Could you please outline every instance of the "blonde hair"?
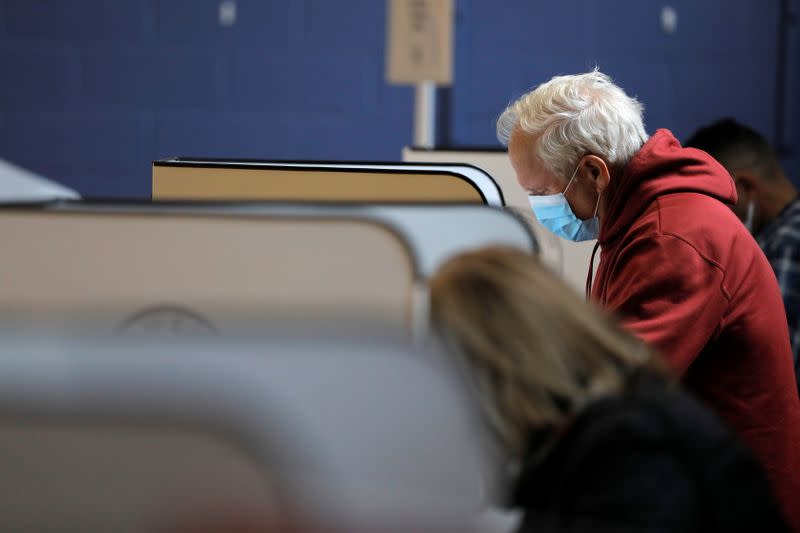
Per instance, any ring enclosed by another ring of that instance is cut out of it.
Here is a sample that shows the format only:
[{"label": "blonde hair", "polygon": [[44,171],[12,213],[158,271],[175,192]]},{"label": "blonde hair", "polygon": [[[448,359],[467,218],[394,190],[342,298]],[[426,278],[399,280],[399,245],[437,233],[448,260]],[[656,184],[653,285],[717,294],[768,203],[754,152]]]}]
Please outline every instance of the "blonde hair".
[{"label": "blonde hair", "polygon": [[537,147],[538,155],[548,169],[557,175],[566,178],[584,154],[593,154],[602,158],[613,167],[623,168],[648,139],[643,122],[643,106],[636,98],[630,97],[607,76],[596,69],[588,73],[555,77],[520,98],[507,107],[497,121],[497,134],[500,141],[506,146],[514,129],[518,127],[524,132],[539,136]]},{"label": "blonde hair", "polygon": [[621,390],[627,372],[637,367],[656,366],[649,351],[637,340],[620,329],[600,310],[587,304],[528,253],[513,248],[493,247],[457,256],[444,264],[431,280],[431,316],[433,328],[443,342],[465,362],[479,393],[488,421],[512,456],[519,458],[525,454],[531,432],[559,427],[591,400]]}]

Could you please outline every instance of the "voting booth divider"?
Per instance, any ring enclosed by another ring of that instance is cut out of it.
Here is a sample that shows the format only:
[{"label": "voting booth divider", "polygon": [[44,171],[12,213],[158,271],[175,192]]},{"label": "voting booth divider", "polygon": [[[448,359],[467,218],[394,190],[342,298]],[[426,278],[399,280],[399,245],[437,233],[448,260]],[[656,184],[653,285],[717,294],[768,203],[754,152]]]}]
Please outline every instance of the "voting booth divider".
[{"label": "voting booth divider", "polygon": [[0,530],[11,531],[235,531],[249,523],[248,531],[342,531],[411,530],[465,531],[486,503],[488,464],[480,433],[462,388],[441,368],[428,363],[432,358],[403,345],[344,338],[275,336],[253,342],[211,342],[177,343],[154,339],[88,340],[10,335],[0,345],[0,461],[4,467],[0,485]]},{"label": "voting booth divider", "polygon": [[492,244],[504,244],[535,252],[536,242],[526,225],[509,213],[496,208],[470,205],[439,205],[187,204],[115,204],[69,202],[43,206],[0,208],[0,222],[6,230],[0,236],[6,255],[0,266],[0,316],[20,320],[58,318],[74,314],[84,315],[105,330],[132,332],[162,328],[195,331],[230,332],[244,316],[251,322],[264,323],[277,319],[294,319],[318,322],[372,320],[415,332],[425,329],[426,279],[448,258],[460,252]]},{"label": "voting booth divider", "polygon": [[[152,169],[152,197],[154,201],[250,201],[282,202],[298,200],[323,204],[430,204],[442,206],[449,204],[471,204],[501,207],[506,204],[501,189],[490,175],[477,167],[466,164],[436,164],[324,161],[296,161],[240,160],[179,157],[154,161]],[[462,242],[465,235],[447,214],[441,221],[421,222],[425,216],[408,208],[399,225],[416,226],[410,233],[413,241],[424,241],[428,249],[438,242]],[[418,323],[424,320],[424,283],[419,285],[414,307],[423,312],[414,314]],[[526,249],[535,248],[535,239],[529,231],[525,239],[534,243],[522,245]],[[485,241],[468,243],[474,247],[494,242],[490,234]],[[519,227],[515,227],[510,235],[519,235]],[[482,234],[480,224],[470,225]],[[519,245],[518,239],[511,245]],[[448,234],[442,235],[443,228]]]},{"label": "voting booth divider", "polygon": [[0,213],[4,231],[0,237],[8,258],[0,266],[0,312],[18,317],[56,317],[79,311],[104,328],[129,331],[172,326],[193,329],[226,330],[227,319],[263,317],[264,322],[279,316],[322,321],[352,312],[401,324],[410,324],[411,300],[416,275],[413,254],[405,240],[391,227],[377,221],[344,216],[325,218],[259,215],[236,215],[211,208],[182,213],[181,209],[148,205],[100,208],[77,204],[67,207],[4,209]]},{"label": "voting booth divider", "polygon": [[[458,253],[490,245],[506,245],[536,253],[538,241],[521,218],[503,209],[503,194],[489,175],[470,165],[430,165],[276,162],[182,162],[153,165],[153,203],[69,201],[1,205],[0,322],[0,456],[20,459],[5,465],[0,491],[0,526],[4,529],[145,530],[188,517],[214,520],[204,511],[228,508],[238,516],[280,516],[287,507],[329,526],[334,515],[345,530],[374,530],[387,525],[402,530],[476,530],[474,521],[491,500],[492,484],[482,435],[470,418],[475,411],[445,361],[413,341],[427,337],[427,281],[441,264]],[[85,332],[113,335],[102,344],[83,344],[86,335],[62,336],[62,330]],[[349,336],[316,337],[319,324],[341,324]],[[256,345],[246,343],[258,331]]]},{"label": "voting booth divider", "polygon": [[420,203],[469,203],[504,206],[503,193],[491,176],[476,167],[465,165],[345,162],[251,161],[190,158],[174,158],[154,162],[152,170],[152,199],[157,200],[245,200],[325,202]]}]

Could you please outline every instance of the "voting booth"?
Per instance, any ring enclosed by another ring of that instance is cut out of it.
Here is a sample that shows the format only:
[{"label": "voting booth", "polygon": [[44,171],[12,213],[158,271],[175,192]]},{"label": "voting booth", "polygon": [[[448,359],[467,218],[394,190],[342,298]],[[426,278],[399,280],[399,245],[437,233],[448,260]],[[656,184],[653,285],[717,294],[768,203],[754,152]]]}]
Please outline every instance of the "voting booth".
[{"label": "voting booth", "polygon": [[374,531],[389,525],[417,531],[445,525],[447,531],[465,531],[486,503],[488,464],[479,425],[473,419],[469,402],[458,382],[440,366],[429,364],[435,357],[396,343],[323,336],[268,335],[260,339],[173,343],[152,339],[123,340],[72,339],[9,335],[0,346],[0,513],[2,531],[174,531],[186,523],[222,531],[239,530],[225,518],[275,518],[288,511],[294,519],[332,529]]},{"label": "voting booth", "polygon": [[478,168],[463,164],[453,165],[387,163],[306,162],[218,160],[193,158],[173,158],[154,162],[152,176],[152,199],[157,200],[247,200],[324,202],[469,203],[504,206],[503,193],[490,175]]},{"label": "voting booth", "polygon": [[0,221],[5,230],[0,236],[7,257],[0,265],[0,319],[37,322],[86,315],[105,330],[131,333],[164,329],[182,333],[237,331],[242,318],[264,324],[276,319],[320,321],[374,321],[414,331],[425,326],[425,280],[448,258],[460,252],[492,244],[503,244],[534,252],[537,244],[527,227],[517,218],[501,209],[466,205],[418,206],[383,205],[141,204],[64,203],[57,205],[1,208]]},{"label": "voting booth", "polygon": [[376,220],[344,216],[314,218],[298,216],[236,215],[223,210],[199,209],[189,212],[149,205],[87,208],[77,204],[69,208],[8,208],[0,210],[0,223],[5,229],[0,239],[8,254],[0,266],[0,311],[21,318],[28,316],[59,316],[80,310],[119,328],[156,327],[160,321],[170,322],[170,314],[186,315],[181,327],[225,324],[230,315],[265,317],[275,314],[302,319],[324,319],[356,313],[395,323],[409,323],[416,268],[413,252],[404,238],[391,227]]}]

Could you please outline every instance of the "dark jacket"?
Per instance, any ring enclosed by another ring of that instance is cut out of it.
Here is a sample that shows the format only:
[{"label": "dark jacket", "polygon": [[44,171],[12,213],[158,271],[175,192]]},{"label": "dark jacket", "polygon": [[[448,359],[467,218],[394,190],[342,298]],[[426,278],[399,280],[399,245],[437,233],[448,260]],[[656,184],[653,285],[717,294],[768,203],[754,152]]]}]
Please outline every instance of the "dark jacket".
[{"label": "dark jacket", "polygon": [[800,406],[782,299],[774,272],[756,242],[727,205],[736,202],[736,190],[732,178],[722,166],[703,151],[682,147],[668,130],[658,130],[630,161],[621,176],[609,184],[609,203],[599,237],[602,254],[591,296],[622,319],[625,327],[661,352],[689,390],[708,403],[750,448],[763,465],[792,527],[800,532]]},{"label": "dark jacket", "polygon": [[596,401],[583,410],[569,426],[543,461],[523,467],[513,498],[516,505],[525,510],[521,532],[584,532],[588,533],[667,532],[671,533],[782,532],[788,530],[759,462],[712,412],[675,386],[669,386],[660,378],[640,376],[632,379],[625,393]]}]

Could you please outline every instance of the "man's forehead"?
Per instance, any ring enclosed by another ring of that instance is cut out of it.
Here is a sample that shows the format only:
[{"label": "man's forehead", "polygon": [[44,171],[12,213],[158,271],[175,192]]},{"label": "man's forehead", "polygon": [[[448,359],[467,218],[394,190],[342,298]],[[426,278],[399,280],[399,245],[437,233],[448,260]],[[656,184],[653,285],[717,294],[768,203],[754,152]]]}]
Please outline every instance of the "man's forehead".
[{"label": "man's forehead", "polygon": [[537,154],[536,145],[539,136],[524,131],[518,127],[513,131],[509,141],[509,155],[512,160],[517,165],[525,169],[526,173],[533,172],[537,174],[543,170],[543,165]]},{"label": "man's forehead", "polygon": [[516,147],[523,147],[534,148],[537,136],[537,135],[524,131],[518,124],[512,131],[509,140],[509,147],[513,146]]},{"label": "man's forehead", "polygon": [[509,140],[509,155],[516,170],[519,183],[531,194],[550,194],[561,186],[557,178],[545,168],[536,151],[536,145],[539,136],[525,131],[518,126],[513,130]]},{"label": "man's forehead", "polygon": [[508,150],[510,158],[518,165],[529,168],[538,166],[535,147],[536,136],[522,130],[517,126],[513,131],[509,139]]}]

